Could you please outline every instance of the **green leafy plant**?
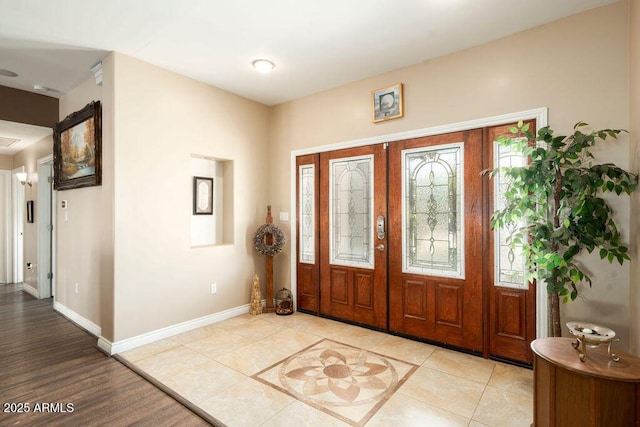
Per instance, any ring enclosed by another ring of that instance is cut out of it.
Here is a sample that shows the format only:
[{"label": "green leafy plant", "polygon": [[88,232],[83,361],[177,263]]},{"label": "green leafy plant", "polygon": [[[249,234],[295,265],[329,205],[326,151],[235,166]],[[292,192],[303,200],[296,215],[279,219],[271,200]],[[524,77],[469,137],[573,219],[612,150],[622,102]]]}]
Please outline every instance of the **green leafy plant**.
[{"label": "green leafy plant", "polygon": [[635,191],[639,177],[611,164],[593,164],[591,147],[610,138],[616,139],[623,130],[607,129],[584,133],[581,129],[589,125],[581,121],[575,125],[573,135],[556,137],[548,126],[539,130],[537,137],[529,130],[529,126],[521,122],[510,129],[511,135],[498,137],[498,142],[529,158],[527,166],[501,168],[490,171],[490,177],[499,174],[508,184],[504,195],[505,201],[504,208],[494,213],[491,220],[491,226],[514,230],[508,240],[512,247],[521,246],[526,260],[527,280],[545,281],[549,297],[549,305],[553,336],[561,336],[560,310],[559,303],[561,296],[565,302],[577,299],[580,282],[592,286],[592,281],[576,256],[585,250],[591,253],[598,248],[601,259],[622,264],[625,260],[629,260],[628,249],[623,243],[618,228],[612,218],[612,209],[601,196],[606,192],[613,192],[618,195]]}]

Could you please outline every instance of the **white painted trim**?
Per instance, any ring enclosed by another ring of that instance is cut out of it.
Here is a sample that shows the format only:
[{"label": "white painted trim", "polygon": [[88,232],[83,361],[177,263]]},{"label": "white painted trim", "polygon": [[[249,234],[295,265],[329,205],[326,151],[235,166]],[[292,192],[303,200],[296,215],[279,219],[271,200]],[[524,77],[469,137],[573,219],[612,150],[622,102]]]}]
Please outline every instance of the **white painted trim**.
[{"label": "white painted trim", "polygon": [[23,290],[35,298],[39,299],[40,298],[38,290],[30,285],[26,283],[24,283],[23,286]]},{"label": "white painted trim", "polygon": [[5,241],[0,243],[0,244],[4,244],[5,255],[4,264],[5,262],[5,273],[4,277],[0,277],[0,283],[4,283],[7,284],[12,282],[13,270],[12,262],[13,258],[13,248],[12,244],[13,240],[12,231],[12,223],[11,206],[12,192],[11,181],[12,173],[8,170],[0,170],[0,175],[4,175],[4,187],[3,189],[4,199],[0,201],[3,207],[5,220],[4,228]]},{"label": "white painted trim", "polygon": [[23,217],[24,213],[24,203],[25,195],[24,186],[17,180],[16,173],[21,172],[25,172],[25,167],[21,166],[12,170],[12,207],[13,225],[12,230],[13,238],[12,261],[12,278],[14,283],[19,283],[23,281],[24,277],[24,221]]},{"label": "white painted trim", "polygon": [[121,353],[125,351],[163,339],[198,328],[202,327],[243,314],[249,313],[250,304],[246,304],[241,306],[173,325],[119,341],[111,342],[100,335],[97,346],[107,354],[111,355]]},{"label": "white painted trim", "polygon": [[57,311],[63,315],[68,318],[79,326],[95,336],[101,336],[101,327],[60,303],[55,300],[53,304],[53,309]]},{"label": "white painted trim", "polygon": [[[290,210],[291,214],[290,223],[292,224],[290,232],[291,236],[290,273],[291,290],[294,302],[297,301],[296,262],[296,255],[297,251],[296,242],[297,231],[295,225],[297,220],[296,213],[296,176],[297,172],[296,163],[297,156],[341,149],[427,136],[504,124],[522,120],[535,119],[538,128],[548,126],[548,111],[546,107],[539,108],[467,121],[379,136],[371,137],[315,147],[296,150],[291,151],[290,164],[290,206],[295,208]],[[537,307],[536,320],[536,338],[548,337],[548,306],[546,284],[538,282],[536,300]]]},{"label": "white painted trim", "polygon": [[[51,219],[51,225],[55,225],[54,217],[55,207],[55,192],[50,190],[52,185],[47,182],[47,177],[43,172],[43,166],[51,163],[51,176],[53,176],[53,154],[38,159],[37,164],[38,183],[37,232],[37,248],[38,270],[38,286],[40,293],[40,298],[47,298],[52,297],[55,275],[50,289],[43,285],[48,282],[47,269],[42,267],[47,266],[50,249],[44,247],[43,243],[49,243],[48,219]],[[55,226],[51,237],[53,241],[51,247],[51,252],[52,261],[51,272],[54,272],[55,266],[53,262],[55,251]],[[51,218],[49,218],[49,205],[42,202],[50,200],[51,206]]]}]

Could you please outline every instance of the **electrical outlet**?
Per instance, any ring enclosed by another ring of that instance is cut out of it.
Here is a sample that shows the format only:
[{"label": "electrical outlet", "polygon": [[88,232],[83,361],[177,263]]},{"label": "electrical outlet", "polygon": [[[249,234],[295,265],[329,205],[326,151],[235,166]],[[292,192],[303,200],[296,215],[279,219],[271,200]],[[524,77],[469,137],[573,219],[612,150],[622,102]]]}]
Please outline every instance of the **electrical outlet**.
[{"label": "electrical outlet", "polygon": [[215,283],[211,284],[210,289],[211,294],[213,294],[217,293],[217,285],[218,284]]},{"label": "electrical outlet", "polygon": [[78,283],[75,283],[75,293],[78,294],[79,292],[79,288]]}]

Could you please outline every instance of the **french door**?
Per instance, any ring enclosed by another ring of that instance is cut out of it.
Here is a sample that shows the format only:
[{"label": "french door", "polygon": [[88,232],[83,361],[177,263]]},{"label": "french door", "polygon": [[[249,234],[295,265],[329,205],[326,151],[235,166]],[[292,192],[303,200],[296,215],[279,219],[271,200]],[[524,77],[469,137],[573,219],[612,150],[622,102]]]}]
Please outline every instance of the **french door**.
[{"label": "french door", "polygon": [[387,240],[385,223],[387,212],[386,185],[386,155],[383,144],[367,146],[330,152],[320,154],[320,302],[320,314],[360,323],[377,328],[387,329]]},{"label": "french door", "polygon": [[[499,263],[500,251],[494,251],[494,232],[490,229],[489,218],[494,206],[492,183],[480,172],[493,166],[495,137],[508,128],[496,127],[471,130],[321,153],[298,157],[297,199],[298,237],[297,285],[299,310],[361,324],[399,334],[451,345],[489,356],[503,357],[527,363],[531,362],[528,344],[535,336],[535,294],[526,286],[494,286],[508,268]],[[498,262],[498,270],[490,267]],[[495,244],[504,251],[499,241]]]},{"label": "french door", "polygon": [[482,332],[482,154],[482,130],[472,130],[397,142],[389,146],[389,228],[396,231],[389,243],[389,327],[391,331],[454,345],[477,351],[483,351]]}]

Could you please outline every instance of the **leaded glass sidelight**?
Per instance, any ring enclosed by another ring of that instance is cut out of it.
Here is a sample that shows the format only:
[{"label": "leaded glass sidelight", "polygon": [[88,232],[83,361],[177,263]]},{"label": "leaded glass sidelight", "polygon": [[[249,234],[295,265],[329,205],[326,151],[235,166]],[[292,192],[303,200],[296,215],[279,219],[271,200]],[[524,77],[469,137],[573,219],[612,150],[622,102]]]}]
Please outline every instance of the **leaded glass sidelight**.
[{"label": "leaded glass sidelight", "polygon": [[300,166],[299,171],[300,192],[299,197],[300,227],[300,262],[314,264],[315,262],[315,169],[314,164]]},{"label": "leaded glass sidelight", "polygon": [[403,177],[402,181],[403,201],[403,271],[409,273],[464,278],[464,209],[463,142],[432,147],[427,147],[402,151]]},{"label": "leaded glass sidelight", "polygon": [[[511,247],[509,238],[516,229],[522,227],[522,223],[512,223],[504,227],[494,230],[495,259],[494,263],[495,275],[495,285],[523,289],[528,289],[528,283],[525,276],[525,260],[521,244]],[[514,151],[510,147],[494,142],[494,165],[499,168],[510,167],[526,166],[527,160],[521,153]],[[504,209],[505,204],[504,195],[510,183],[504,174],[497,173],[494,178],[494,206],[496,210]]]},{"label": "leaded glass sidelight", "polygon": [[372,155],[358,157],[344,158],[330,161],[330,171],[329,184],[330,188],[329,215],[331,233],[330,244],[330,263],[363,268],[374,268],[373,239],[373,186],[374,160]]}]

